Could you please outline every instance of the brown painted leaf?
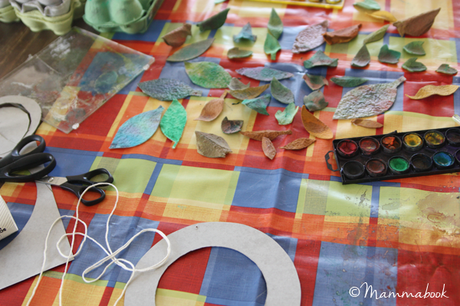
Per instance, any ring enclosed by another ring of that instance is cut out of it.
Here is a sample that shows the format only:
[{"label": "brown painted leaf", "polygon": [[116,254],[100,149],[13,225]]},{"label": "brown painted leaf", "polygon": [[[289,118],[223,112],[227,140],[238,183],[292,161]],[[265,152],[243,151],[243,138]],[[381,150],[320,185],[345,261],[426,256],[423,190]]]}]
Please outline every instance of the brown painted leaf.
[{"label": "brown painted leaf", "polygon": [[226,117],[222,120],[221,127],[223,133],[227,134],[231,134],[235,133],[240,132],[244,122],[243,120],[228,120],[228,118]]},{"label": "brown painted leaf", "polygon": [[363,24],[359,24],[357,25],[351,26],[344,29],[335,31],[333,32],[327,32],[327,33],[323,35],[325,40],[328,44],[333,44],[349,42],[350,41],[357,36],[362,25]]},{"label": "brown painted leaf", "polygon": [[290,150],[300,150],[308,147],[316,141],[315,139],[305,138],[299,138],[295,140],[280,148]]},{"label": "brown painted leaf", "polygon": [[262,149],[266,157],[268,157],[271,161],[276,155],[276,149],[270,139],[266,137],[263,137],[262,140]]},{"label": "brown painted leaf", "polygon": [[274,130],[264,130],[262,131],[240,131],[241,134],[250,138],[254,140],[261,141],[263,137],[266,137],[272,140],[281,135],[291,135],[293,131],[289,130],[280,131]]},{"label": "brown painted leaf", "polygon": [[301,115],[303,124],[305,129],[313,136],[324,139],[332,139],[333,137],[333,133],[331,129],[325,124],[308,111],[304,104],[303,108],[302,106],[302,111]]},{"label": "brown painted leaf", "polygon": [[249,99],[253,99],[257,97],[261,94],[267,89],[268,89],[270,85],[266,84],[261,86],[255,87],[250,87],[245,89],[235,90],[230,90],[230,94],[237,99],[242,100]]},{"label": "brown painted leaf", "polygon": [[360,126],[365,128],[374,129],[375,129],[383,127],[383,124],[380,123],[376,121],[365,119],[357,118],[350,121],[355,125]]},{"label": "brown painted leaf", "polygon": [[214,99],[208,102],[203,108],[199,117],[194,120],[202,121],[206,121],[208,122],[213,120],[217,118],[221,113],[223,109],[224,105],[224,99],[227,93],[227,91],[225,91],[220,98]]},{"label": "brown painted leaf", "polygon": [[441,8],[437,8],[439,9],[432,10],[409,18],[399,21],[394,22],[393,24],[397,29],[401,36],[407,35],[414,36],[421,36],[429,30],[433,24],[435,19],[439,12]]},{"label": "brown painted leaf", "polygon": [[186,23],[180,27],[164,35],[162,38],[166,44],[175,47],[181,46],[186,40],[188,35],[192,35],[191,30],[191,24]]},{"label": "brown painted leaf", "polygon": [[226,153],[231,153],[232,151],[229,146],[225,139],[219,136],[213,134],[201,132],[199,131],[195,131],[197,147],[197,152],[202,155],[208,157],[213,158],[226,157]]}]

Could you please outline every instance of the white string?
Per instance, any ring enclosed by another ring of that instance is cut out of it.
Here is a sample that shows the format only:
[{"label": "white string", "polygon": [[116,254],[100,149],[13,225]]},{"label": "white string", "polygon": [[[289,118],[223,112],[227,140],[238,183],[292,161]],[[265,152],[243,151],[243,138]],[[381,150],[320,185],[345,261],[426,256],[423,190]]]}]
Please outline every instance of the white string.
[{"label": "white string", "polygon": [[[109,243],[109,228],[110,220],[117,207],[119,196],[119,192],[115,185],[109,183],[101,182],[87,187],[81,195],[77,203],[75,216],[65,215],[61,216],[54,221],[49,230],[46,237],[45,242],[42,267],[37,281],[26,306],[29,306],[35,294],[44,273],[47,256],[48,242],[52,228],[61,220],[65,218],[75,219],[75,223],[72,232],[62,235],[55,245],[60,255],[66,259],[65,268],[61,280],[59,291],[59,305],[62,306],[62,294],[64,281],[68,268],[69,262],[75,258],[81,251],[87,238],[93,242],[103,250],[107,255],[83,271],[82,278],[86,283],[92,283],[100,279],[105,273],[108,268],[114,263],[127,271],[132,272],[130,277],[117,300],[114,303],[115,306],[120,301],[136,272],[145,272],[156,269],[165,263],[169,257],[171,251],[171,247],[169,239],[162,231],[152,228],[142,230],[129,239],[125,244],[113,252]],[[106,224],[106,229],[105,238],[106,248],[93,238],[87,235],[87,224],[79,218],[79,207],[84,194],[92,188],[100,185],[111,186],[116,190],[116,199],[112,210],[108,217]],[[136,269],[133,263],[123,258],[119,259],[115,257],[128,247],[137,237],[146,232],[152,232],[157,233],[167,242],[167,252],[164,258],[154,265],[141,269]],[[86,274],[99,267],[109,260],[111,261],[97,277],[91,280],[86,279]],[[72,236],[69,252],[67,255],[62,252],[59,245],[63,240],[68,238],[68,236]],[[84,236],[75,254],[71,254],[74,246],[76,235]],[[84,227],[84,232],[75,232],[79,221]]]}]

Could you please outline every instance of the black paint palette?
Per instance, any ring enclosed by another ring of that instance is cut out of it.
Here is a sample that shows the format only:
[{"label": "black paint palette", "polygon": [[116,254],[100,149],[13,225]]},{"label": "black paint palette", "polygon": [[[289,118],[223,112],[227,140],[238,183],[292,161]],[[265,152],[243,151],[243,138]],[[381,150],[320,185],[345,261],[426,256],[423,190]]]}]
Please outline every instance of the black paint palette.
[{"label": "black paint palette", "polygon": [[[460,127],[445,128],[424,130],[400,133],[394,132],[387,134],[352,138],[338,139],[333,141],[334,150],[326,153],[326,162],[329,169],[335,171],[340,171],[343,184],[358,183],[382,180],[386,180],[419,176],[456,172],[460,171]],[[332,151],[335,155],[338,169],[334,170],[329,162]]]}]

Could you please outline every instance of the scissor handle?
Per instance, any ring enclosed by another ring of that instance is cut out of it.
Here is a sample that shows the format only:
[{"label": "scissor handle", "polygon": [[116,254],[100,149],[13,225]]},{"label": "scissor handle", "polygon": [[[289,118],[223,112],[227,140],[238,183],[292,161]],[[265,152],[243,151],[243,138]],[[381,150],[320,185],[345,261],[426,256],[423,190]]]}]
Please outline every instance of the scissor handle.
[{"label": "scissor handle", "polygon": [[[85,194],[91,193],[92,194],[96,193],[99,194],[99,197],[95,199],[91,200],[87,200],[83,198],[81,200],[82,203],[87,206],[92,206],[101,202],[105,197],[105,191],[97,187],[91,187]],[[71,192],[80,199],[83,193],[88,187],[89,186],[83,185],[76,185],[72,183],[68,182],[66,182],[62,184],[61,183],[60,187],[66,190]]]},{"label": "scissor handle", "polygon": [[[50,154],[46,153],[37,153],[31,155],[27,154],[22,156],[16,160],[0,168],[0,181],[18,182],[22,182],[33,181],[41,178],[45,176],[51,172],[56,165],[56,161],[54,157]],[[17,172],[25,170],[29,170],[40,165],[46,165],[45,167],[37,172],[27,175],[16,175]]]},{"label": "scissor handle", "polygon": [[[3,167],[13,162],[26,156],[38,153],[44,152],[46,145],[45,140],[41,136],[37,135],[31,135],[24,138],[15,146],[11,152],[0,160],[0,167]],[[32,150],[26,153],[22,154],[21,153],[25,146],[33,142],[39,142],[39,144]]]}]

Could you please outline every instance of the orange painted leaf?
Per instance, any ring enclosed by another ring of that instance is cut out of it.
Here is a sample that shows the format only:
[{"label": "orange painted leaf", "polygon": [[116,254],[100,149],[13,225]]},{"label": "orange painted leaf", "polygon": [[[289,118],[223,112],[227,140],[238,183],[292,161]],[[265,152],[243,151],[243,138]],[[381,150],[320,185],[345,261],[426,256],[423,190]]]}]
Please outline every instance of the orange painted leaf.
[{"label": "orange painted leaf", "polygon": [[271,160],[276,156],[276,150],[272,142],[269,138],[265,137],[263,137],[262,140],[262,148],[265,155],[267,157]]},{"label": "orange painted leaf", "polygon": [[208,122],[213,120],[217,118],[221,113],[223,109],[224,105],[224,99],[227,93],[227,91],[225,91],[221,97],[210,101],[204,106],[199,117],[194,120],[202,121],[206,121]]},{"label": "orange painted leaf", "polygon": [[274,130],[265,130],[261,131],[240,131],[241,134],[250,138],[261,142],[263,137],[270,138],[268,139],[272,140],[281,135],[291,135],[293,131],[289,130],[280,131]]},{"label": "orange painted leaf", "polygon": [[299,138],[295,140],[280,148],[290,150],[300,150],[308,147],[316,141],[315,139],[305,138]]},{"label": "orange painted leaf", "polygon": [[192,35],[191,28],[191,24],[189,24],[185,23],[185,24],[178,28],[164,35],[162,38],[166,44],[175,47],[181,46],[186,41],[187,37],[187,36]]},{"label": "orange painted leaf", "polygon": [[429,30],[433,24],[435,19],[439,12],[441,8],[438,8],[409,18],[399,21],[394,22],[393,24],[397,29],[399,33],[403,38],[404,35],[417,36],[421,36]]},{"label": "orange painted leaf", "polygon": [[357,36],[362,25],[363,24],[359,24],[357,25],[351,26],[344,29],[339,30],[332,32],[328,32],[324,34],[323,35],[323,36],[325,40],[328,44],[333,44],[349,42],[350,41]]},{"label": "orange painted leaf", "polygon": [[305,129],[312,135],[318,138],[327,139],[332,139],[333,137],[333,132],[328,126],[318,119],[312,114],[311,114],[305,106],[303,106],[301,115],[303,124]]},{"label": "orange painted leaf", "polygon": [[358,119],[353,119],[351,122],[355,125],[371,129],[375,129],[383,127],[383,124],[380,123],[376,121],[366,119],[356,118]]}]

